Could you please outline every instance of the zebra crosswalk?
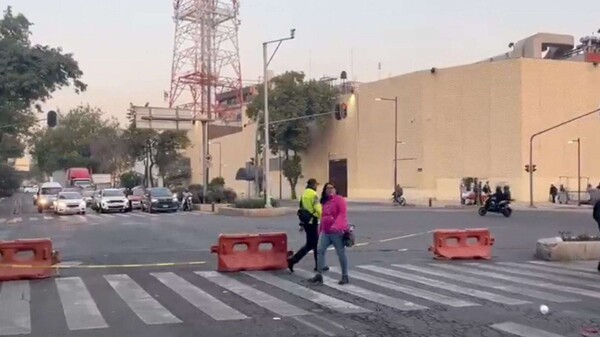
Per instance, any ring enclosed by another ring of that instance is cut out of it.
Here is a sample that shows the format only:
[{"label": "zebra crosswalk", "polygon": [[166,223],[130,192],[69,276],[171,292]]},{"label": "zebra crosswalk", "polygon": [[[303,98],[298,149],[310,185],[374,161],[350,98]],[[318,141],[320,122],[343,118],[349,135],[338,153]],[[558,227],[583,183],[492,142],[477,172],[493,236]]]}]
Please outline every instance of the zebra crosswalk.
[{"label": "zebra crosswalk", "polygon": [[[280,317],[293,319],[315,329],[319,333],[332,336],[324,327],[309,322],[307,318],[316,316],[314,308],[320,309],[320,316],[335,323],[336,315],[373,315],[386,308],[399,312],[436,311],[440,306],[460,310],[497,304],[510,307],[536,306],[540,303],[567,303],[573,305],[591,298],[600,298],[600,292],[589,288],[600,288],[590,280],[598,277],[594,271],[571,265],[564,266],[545,262],[532,261],[521,263],[506,262],[492,263],[444,263],[379,265],[367,264],[355,266],[350,271],[351,284],[338,285],[340,270],[335,266],[324,276],[324,286],[312,286],[304,280],[314,274],[306,270],[296,268],[295,275],[286,271],[268,272],[247,272],[224,274],[212,271],[176,272],[151,272],[142,277],[138,274],[102,274],[100,282],[81,276],[66,276],[40,282],[23,281],[5,282],[0,285],[0,336],[25,335],[35,333],[32,322],[41,318],[30,308],[41,301],[62,312],[67,330],[74,331],[111,328],[106,316],[119,310],[128,310],[147,326],[185,324],[185,319],[177,315],[174,306],[185,302],[197,310],[197,318],[218,322],[232,322],[258,319],[256,310],[250,310],[244,305],[237,307],[231,299],[232,295]],[[518,310],[513,321],[507,321],[505,313],[499,317],[499,321],[485,327],[514,336],[541,337],[562,336],[561,326],[552,327],[557,331],[547,331],[551,327],[543,322],[538,326],[531,326],[532,321],[520,322]],[[49,284],[57,289],[55,298],[32,296],[34,287]],[[111,296],[120,299],[121,307],[106,307],[107,302],[94,300]],[[106,294],[108,288],[113,294]]]},{"label": "zebra crosswalk", "polygon": [[109,220],[124,219],[133,220],[158,218],[168,216],[168,217],[181,216],[196,216],[203,213],[197,212],[181,212],[166,214],[160,214],[136,212],[132,212],[128,213],[110,213],[98,214],[90,213],[83,215],[57,215],[51,214],[32,216],[34,215],[17,215],[9,217],[0,218],[0,224],[13,225],[17,225],[26,222],[30,222],[34,223],[39,222],[55,221],[66,222],[77,222],[84,223],[94,221]]}]

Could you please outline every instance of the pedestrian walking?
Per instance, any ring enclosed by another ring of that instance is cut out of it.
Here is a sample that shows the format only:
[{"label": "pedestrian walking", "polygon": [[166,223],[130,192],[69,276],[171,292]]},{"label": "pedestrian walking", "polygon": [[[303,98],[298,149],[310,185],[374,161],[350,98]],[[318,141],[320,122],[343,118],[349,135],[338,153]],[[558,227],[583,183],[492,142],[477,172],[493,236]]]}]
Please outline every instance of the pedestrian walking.
[{"label": "pedestrian walking", "polygon": [[[596,200],[593,210],[593,218],[596,222],[600,232],[600,199],[598,200]],[[600,260],[597,267],[597,269],[600,273]]]},{"label": "pedestrian walking", "polygon": [[300,221],[300,225],[306,234],[306,240],[305,245],[301,248],[292,256],[287,260],[288,264],[288,269],[292,272],[294,272],[294,265],[298,263],[304,256],[312,250],[314,254],[315,264],[314,270],[317,271],[317,247],[319,236],[318,232],[319,226],[319,220],[321,217],[322,207],[318,193],[317,194],[318,183],[316,179],[312,178],[308,180],[306,188],[301,197],[299,204],[299,209],[297,214]]},{"label": "pedestrian walking", "polygon": [[323,284],[322,272],[325,271],[325,255],[328,247],[333,245],[339,260],[342,274],[341,280],[337,283],[341,285],[349,283],[348,270],[348,263],[345,251],[345,234],[350,231],[347,216],[347,207],[346,200],[342,197],[336,194],[335,186],[331,183],[326,183],[323,190],[324,200],[320,201],[323,203],[323,211],[321,219],[320,234],[318,247],[317,266],[317,274],[309,280],[312,283]]}]

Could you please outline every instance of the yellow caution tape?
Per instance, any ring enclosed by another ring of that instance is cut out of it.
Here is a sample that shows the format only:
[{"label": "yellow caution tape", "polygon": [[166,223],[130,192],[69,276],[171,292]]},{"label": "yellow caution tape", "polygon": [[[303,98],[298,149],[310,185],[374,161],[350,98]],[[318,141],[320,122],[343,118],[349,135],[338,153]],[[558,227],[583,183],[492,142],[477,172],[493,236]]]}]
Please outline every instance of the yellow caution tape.
[{"label": "yellow caution tape", "polygon": [[155,267],[163,267],[184,266],[201,265],[207,263],[204,261],[193,261],[189,262],[175,262],[163,263],[141,264],[131,264],[109,265],[63,265],[39,266],[35,265],[13,264],[0,264],[0,268],[29,269],[95,269],[118,268],[132,268]]}]

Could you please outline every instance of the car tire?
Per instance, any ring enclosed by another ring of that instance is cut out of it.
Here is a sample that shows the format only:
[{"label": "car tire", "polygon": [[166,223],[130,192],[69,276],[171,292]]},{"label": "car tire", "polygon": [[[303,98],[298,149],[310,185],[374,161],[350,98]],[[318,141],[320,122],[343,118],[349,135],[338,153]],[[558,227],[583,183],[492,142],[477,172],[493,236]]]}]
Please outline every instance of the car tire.
[{"label": "car tire", "polygon": [[86,215],[86,212],[81,212],[81,215]]},{"label": "car tire", "polygon": [[38,213],[43,213],[43,208],[38,207]]}]

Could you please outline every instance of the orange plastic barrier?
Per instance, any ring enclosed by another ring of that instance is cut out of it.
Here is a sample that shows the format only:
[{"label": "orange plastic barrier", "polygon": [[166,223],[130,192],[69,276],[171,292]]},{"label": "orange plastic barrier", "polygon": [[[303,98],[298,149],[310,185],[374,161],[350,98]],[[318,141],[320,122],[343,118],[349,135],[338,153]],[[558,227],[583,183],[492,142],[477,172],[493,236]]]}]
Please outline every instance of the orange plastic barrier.
[{"label": "orange plastic barrier", "polygon": [[428,249],[434,253],[436,259],[484,259],[488,260],[492,258],[492,247],[495,241],[487,228],[475,228],[462,230],[454,229],[438,229],[433,232],[433,245]]},{"label": "orange plastic barrier", "polygon": [[284,233],[263,233],[259,234],[220,234],[218,240],[218,246],[211,246],[211,253],[218,253],[218,265],[217,270],[220,272],[228,272],[258,270],[278,270],[287,268],[287,235]]},{"label": "orange plastic barrier", "polygon": [[29,239],[25,240],[5,241],[0,242],[0,281],[16,280],[23,279],[38,279],[51,277],[53,273],[52,265],[57,256],[53,259],[55,253],[52,248],[52,243],[50,239]]}]

